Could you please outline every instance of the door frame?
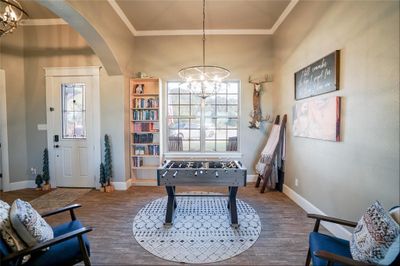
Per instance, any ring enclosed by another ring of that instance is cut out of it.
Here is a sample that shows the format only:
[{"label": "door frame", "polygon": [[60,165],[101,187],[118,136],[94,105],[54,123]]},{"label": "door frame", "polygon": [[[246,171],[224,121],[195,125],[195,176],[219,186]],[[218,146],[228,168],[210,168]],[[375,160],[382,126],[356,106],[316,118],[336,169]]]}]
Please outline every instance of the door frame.
[{"label": "door frame", "polygon": [[2,158],[2,170],[3,174],[1,187],[3,191],[9,191],[10,189],[9,163],[8,144],[7,116],[7,111],[6,90],[5,71],[0,68],[0,120],[1,130],[0,135]]},{"label": "door frame", "polygon": [[49,134],[49,130],[54,128],[54,120],[55,118],[50,110],[52,101],[52,91],[54,79],[60,77],[88,77],[92,79],[92,97],[91,101],[92,105],[92,125],[93,139],[88,141],[88,155],[91,159],[92,165],[88,165],[89,175],[93,176],[93,187],[98,188],[99,178],[99,168],[101,161],[101,141],[100,132],[101,128],[100,119],[100,87],[99,74],[101,67],[99,66],[89,66],[85,67],[48,67],[44,68],[45,72],[46,86],[46,105],[47,135],[47,145],[49,153],[49,167],[51,179],[50,180],[51,187],[57,187],[55,175],[55,163],[54,159],[55,151],[52,138]]}]

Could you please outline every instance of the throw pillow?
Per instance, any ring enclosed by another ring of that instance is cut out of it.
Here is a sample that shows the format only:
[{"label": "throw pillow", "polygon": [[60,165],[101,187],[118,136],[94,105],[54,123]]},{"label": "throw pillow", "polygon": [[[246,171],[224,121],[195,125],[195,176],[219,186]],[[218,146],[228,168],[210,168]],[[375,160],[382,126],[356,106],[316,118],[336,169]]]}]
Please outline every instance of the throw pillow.
[{"label": "throw pillow", "polygon": [[[9,213],[10,207],[6,202],[0,200],[0,233],[2,238],[11,251],[16,252],[22,250],[26,248],[26,246],[23,242],[19,237],[12,227],[11,224],[9,217]],[[29,256],[25,256],[22,262],[26,262],[29,258]]]},{"label": "throw pillow", "polygon": [[359,221],[352,235],[350,242],[350,248],[353,259],[369,263],[377,264],[384,259],[389,249],[399,235],[400,233],[400,227],[391,217],[389,213],[385,211],[385,210],[377,200],[374,204],[369,207]]},{"label": "throw pillow", "polygon": [[49,240],[53,238],[54,236],[52,228],[50,226],[29,203],[18,199],[13,202],[10,212],[10,217],[11,223],[14,228],[17,232],[21,239],[30,247],[34,246],[38,243],[41,243]]}]

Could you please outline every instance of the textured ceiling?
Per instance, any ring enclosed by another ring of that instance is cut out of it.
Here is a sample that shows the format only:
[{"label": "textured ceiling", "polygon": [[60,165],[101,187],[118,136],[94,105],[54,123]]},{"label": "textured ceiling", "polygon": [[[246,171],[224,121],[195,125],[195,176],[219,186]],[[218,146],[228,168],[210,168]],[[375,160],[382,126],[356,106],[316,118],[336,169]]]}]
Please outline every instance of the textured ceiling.
[{"label": "textured ceiling", "polygon": [[[202,0],[118,0],[116,1],[136,30],[193,30],[202,28]],[[290,2],[289,0],[208,0],[206,3],[206,29],[270,29]]]}]

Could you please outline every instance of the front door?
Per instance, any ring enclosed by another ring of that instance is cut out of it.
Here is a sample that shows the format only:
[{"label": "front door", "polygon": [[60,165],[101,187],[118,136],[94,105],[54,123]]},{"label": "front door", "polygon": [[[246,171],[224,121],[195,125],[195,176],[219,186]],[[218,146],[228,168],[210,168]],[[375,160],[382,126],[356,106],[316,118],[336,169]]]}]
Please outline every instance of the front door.
[{"label": "front door", "polygon": [[92,95],[94,87],[93,81],[91,77],[79,76],[70,76],[66,77],[53,77],[52,81],[47,92],[51,94],[46,97],[51,102],[46,105],[49,107],[47,120],[48,132],[48,141],[51,159],[50,162],[54,164],[53,172],[57,187],[94,187],[95,175],[91,166],[93,165],[93,147],[91,143],[93,140],[93,120]]}]

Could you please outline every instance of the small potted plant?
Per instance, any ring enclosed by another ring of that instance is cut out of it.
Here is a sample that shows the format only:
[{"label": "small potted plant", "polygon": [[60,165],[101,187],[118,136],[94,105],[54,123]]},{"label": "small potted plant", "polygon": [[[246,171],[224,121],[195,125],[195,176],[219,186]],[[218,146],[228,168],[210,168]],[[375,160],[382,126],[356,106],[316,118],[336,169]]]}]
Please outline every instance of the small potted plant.
[{"label": "small potted plant", "polygon": [[43,180],[41,175],[39,174],[38,174],[35,179],[35,184],[37,185],[36,190],[42,190],[42,186]]},{"label": "small potted plant", "polygon": [[101,186],[99,191],[101,192],[105,192],[105,189],[107,182],[105,175],[105,170],[104,165],[102,162],[100,165],[100,178],[99,182],[101,185]]},{"label": "small potted plant", "polygon": [[110,139],[108,135],[106,133],[104,140],[105,146],[104,165],[104,175],[106,180],[105,191],[106,192],[110,192],[114,191],[114,187],[111,183],[112,173],[112,165],[111,150]]},{"label": "small potted plant", "polygon": [[43,174],[42,178],[45,183],[42,188],[42,190],[50,190],[51,188],[51,186],[49,182],[50,177],[49,172],[49,160],[48,149],[46,148],[43,153]]}]

